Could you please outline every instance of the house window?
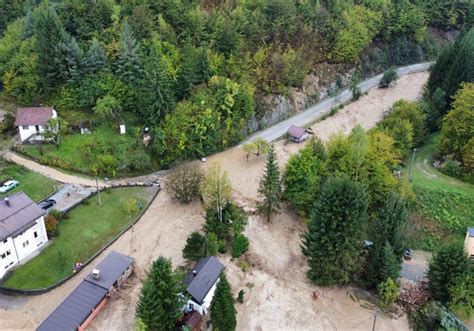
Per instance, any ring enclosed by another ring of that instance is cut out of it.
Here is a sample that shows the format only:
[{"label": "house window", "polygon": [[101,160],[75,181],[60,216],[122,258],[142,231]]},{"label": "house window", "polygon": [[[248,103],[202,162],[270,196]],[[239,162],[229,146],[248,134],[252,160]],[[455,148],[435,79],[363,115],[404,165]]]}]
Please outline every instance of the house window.
[{"label": "house window", "polygon": [[8,239],[5,239],[3,242],[4,244],[7,243]]},{"label": "house window", "polygon": [[35,231],[34,234],[34,238],[37,238],[38,236],[37,231]]},{"label": "house window", "polygon": [[5,268],[6,269],[10,266],[8,265],[6,265]]},{"label": "house window", "polygon": [[28,130],[29,128],[29,126],[27,125],[23,125],[22,128],[24,130]]},{"label": "house window", "polygon": [[11,255],[11,251],[9,250],[7,251],[6,252],[7,257],[8,256]]},{"label": "house window", "polygon": [[2,253],[4,254],[1,254],[1,258],[4,259],[6,257],[6,253]]},{"label": "house window", "polygon": [[35,128],[37,133],[38,132],[40,131],[40,126],[36,125]]},{"label": "house window", "polygon": [[29,245],[29,241],[28,240],[23,243],[23,248],[24,248]]}]

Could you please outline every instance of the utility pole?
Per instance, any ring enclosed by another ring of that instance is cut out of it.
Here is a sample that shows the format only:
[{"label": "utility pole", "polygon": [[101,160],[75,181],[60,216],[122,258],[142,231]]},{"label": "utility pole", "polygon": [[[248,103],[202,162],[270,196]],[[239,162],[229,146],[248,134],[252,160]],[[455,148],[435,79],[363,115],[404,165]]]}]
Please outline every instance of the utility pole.
[{"label": "utility pole", "polygon": [[98,178],[97,176],[95,177],[96,181],[96,187],[98,196],[99,206],[101,207],[102,205],[101,200],[101,196],[98,183]]},{"label": "utility pole", "polygon": [[372,331],[375,331],[375,328],[377,316],[377,312],[374,313],[374,317]]},{"label": "utility pole", "polygon": [[415,156],[416,154],[417,148],[414,148],[413,150],[412,161],[410,165],[410,167],[408,177],[409,181],[412,181],[412,173],[415,160]]}]

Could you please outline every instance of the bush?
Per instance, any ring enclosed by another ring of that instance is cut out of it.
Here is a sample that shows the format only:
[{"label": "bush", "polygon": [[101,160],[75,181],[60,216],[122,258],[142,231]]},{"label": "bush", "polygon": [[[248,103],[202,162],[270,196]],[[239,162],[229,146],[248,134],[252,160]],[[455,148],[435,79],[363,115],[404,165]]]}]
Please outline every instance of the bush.
[{"label": "bush", "polygon": [[244,302],[244,298],[245,292],[244,290],[240,290],[238,294],[237,301],[242,304]]},{"label": "bush", "polygon": [[206,239],[203,235],[196,231],[195,231],[190,234],[186,241],[186,244],[182,251],[183,257],[189,260],[195,261],[199,261],[202,257],[206,256]]},{"label": "bush", "polygon": [[193,164],[186,164],[176,168],[168,177],[165,187],[166,192],[174,199],[182,203],[188,203],[195,199],[199,197],[200,193],[200,186],[204,176],[203,173],[197,165]]},{"label": "bush", "polygon": [[219,242],[217,237],[214,233],[210,233],[206,235],[207,245],[207,252],[206,252],[208,256],[215,256],[218,254],[219,250]]},{"label": "bush", "polygon": [[458,161],[450,159],[449,159],[444,162],[440,168],[440,171],[445,174],[449,176],[457,178],[461,178],[462,176],[462,172],[461,163]]},{"label": "bush", "polygon": [[395,67],[391,67],[385,71],[379,83],[379,88],[388,88],[392,82],[396,81],[399,77]]},{"label": "bush", "polygon": [[232,257],[235,258],[239,257],[243,254],[248,250],[249,242],[247,238],[242,234],[238,234],[234,239],[232,243]]},{"label": "bush", "polygon": [[382,302],[383,306],[387,307],[391,305],[397,300],[398,296],[398,291],[397,286],[392,279],[393,278],[388,277],[386,281],[379,284],[378,288],[378,292],[381,299],[381,304]]},{"label": "bush", "polygon": [[45,226],[48,236],[51,239],[53,237],[58,235],[58,221],[55,216],[54,216],[50,214],[45,217]]}]

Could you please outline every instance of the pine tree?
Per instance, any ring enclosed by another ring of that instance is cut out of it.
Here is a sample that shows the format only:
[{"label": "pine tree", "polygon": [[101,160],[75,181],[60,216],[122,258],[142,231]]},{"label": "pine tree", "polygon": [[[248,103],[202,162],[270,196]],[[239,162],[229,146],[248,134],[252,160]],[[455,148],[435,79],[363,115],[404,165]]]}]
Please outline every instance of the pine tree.
[{"label": "pine tree", "polygon": [[384,281],[390,278],[394,280],[398,279],[400,270],[401,269],[401,265],[400,261],[395,254],[392,247],[388,241],[387,241],[383,249],[383,263],[381,269],[382,278]]},{"label": "pine tree", "polygon": [[196,231],[193,231],[186,241],[186,244],[182,251],[184,258],[190,260],[195,261],[199,261],[202,257],[206,256],[206,239],[203,235]]},{"label": "pine tree", "polygon": [[329,179],[323,186],[316,199],[312,212],[307,232],[303,235],[303,252],[308,258],[309,267],[308,278],[317,284],[325,286],[336,284],[347,284],[358,271],[360,263],[362,246],[362,230],[365,226],[367,215],[367,197],[363,188],[360,184],[354,183],[347,177]]},{"label": "pine tree", "polygon": [[[398,274],[394,270],[399,270],[404,249],[402,237],[402,232],[405,225],[408,214],[406,202],[403,198],[396,194],[392,193],[381,210],[376,215],[372,225],[369,229],[370,238],[373,243],[369,248],[369,252],[365,262],[363,277],[368,286],[374,288],[389,277],[396,281]],[[386,273],[381,266],[387,266]],[[390,245],[390,250],[386,247]]]},{"label": "pine tree", "polygon": [[264,174],[260,180],[258,192],[263,198],[263,200],[260,205],[260,208],[267,217],[267,221],[270,222],[272,212],[273,212],[279,209],[282,196],[282,188],[280,172],[277,161],[276,157],[276,153],[273,145],[272,145],[269,152],[265,169]]},{"label": "pine tree", "polygon": [[231,288],[226,277],[224,273],[221,273],[220,279],[217,285],[215,293],[213,299],[211,303],[211,319],[213,330],[220,331],[232,331],[236,329],[236,311],[234,305],[234,300]]},{"label": "pine tree", "polygon": [[146,111],[143,114],[144,118],[147,118],[149,122],[158,125],[163,118],[175,107],[175,99],[170,80],[165,71],[160,54],[153,49],[145,64],[145,69],[146,75],[143,81],[142,91],[144,101],[148,104],[141,108]]},{"label": "pine tree", "polygon": [[132,82],[141,77],[143,72],[141,60],[138,53],[138,44],[130,27],[128,23],[124,22],[120,41],[120,45],[116,65],[116,73],[119,77],[119,78],[125,82]]},{"label": "pine tree", "polygon": [[137,307],[136,314],[146,326],[147,330],[152,330],[169,331],[174,330],[176,322],[182,313],[181,310],[184,304],[184,299],[180,294],[184,292],[185,288],[182,282],[182,274],[172,271],[172,265],[170,260],[160,256],[158,259],[154,261],[145,281],[144,281]]},{"label": "pine tree", "polygon": [[99,42],[96,38],[93,38],[91,44],[87,53],[84,58],[83,65],[84,72],[87,74],[94,74],[106,69],[108,66],[108,62],[105,51],[101,46]]},{"label": "pine tree", "polygon": [[440,248],[440,249],[434,256],[430,263],[428,272],[429,286],[430,291],[435,299],[441,301],[442,303],[446,303],[450,301],[450,294],[449,290],[451,287],[456,285],[457,281],[467,273],[469,269],[469,261],[462,248],[455,245],[448,245]]},{"label": "pine tree", "polygon": [[175,83],[174,89],[176,97],[180,100],[186,98],[190,93],[193,85],[196,81],[196,75],[195,57],[196,57],[194,48],[193,48],[191,40],[186,40],[185,46],[182,50],[182,60],[178,69],[177,76]]},{"label": "pine tree", "polygon": [[57,60],[58,46],[62,43],[67,43],[69,37],[53,7],[48,1],[44,1],[38,8],[35,14],[36,50],[38,57],[38,72],[45,88],[49,89],[57,85],[60,81],[61,73],[60,69],[57,65]]},{"label": "pine tree", "polygon": [[70,84],[74,84],[79,82],[81,75],[82,70],[83,52],[77,43],[74,37],[70,37],[66,42],[60,42],[57,46],[57,50],[55,58],[56,65],[59,70],[59,77],[61,81],[66,82]]}]

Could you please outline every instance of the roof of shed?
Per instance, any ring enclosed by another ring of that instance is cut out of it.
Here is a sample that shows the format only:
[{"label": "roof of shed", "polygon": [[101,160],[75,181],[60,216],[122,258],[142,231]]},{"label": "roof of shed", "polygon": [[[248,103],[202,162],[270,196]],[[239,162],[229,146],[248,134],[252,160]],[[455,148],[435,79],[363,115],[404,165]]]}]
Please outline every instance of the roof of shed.
[{"label": "roof of shed", "polygon": [[89,282],[83,281],[79,285],[41,324],[37,329],[39,331],[55,331],[59,330],[63,331],[72,330],[76,330],[87,318],[95,307],[97,307],[102,300],[107,295],[108,291]]},{"label": "roof of shed", "polygon": [[41,208],[23,192],[19,192],[7,198],[8,199],[8,203],[4,200],[0,201],[0,240],[4,240],[10,236],[14,237],[16,235],[24,231],[32,226],[34,221],[47,213]]},{"label": "roof of shed", "polygon": [[47,124],[48,120],[53,117],[53,107],[30,107],[28,108],[18,108],[16,114],[15,126],[34,125],[43,125]]},{"label": "roof of shed", "polygon": [[292,125],[291,125],[287,132],[287,134],[288,134],[293,137],[298,139],[302,137],[307,131],[305,128],[300,127]]},{"label": "roof of shed", "polygon": [[133,262],[133,258],[119,253],[114,251],[112,251],[94,268],[100,270],[100,276],[98,280],[94,279],[91,273],[85,278],[85,281],[94,284],[103,288],[107,290],[110,289],[117,280],[126,270]]},{"label": "roof of shed", "polygon": [[[201,304],[208,293],[217,281],[224,267],[215,257],[209,256],[211,257],[206,257],[200,260],[194,268],[186,276],[184,280],[185,285],[187,285],[187,291],[193,298],[197,303]],[[192,271],[196,271],[197,274],[194,276]]]}]

